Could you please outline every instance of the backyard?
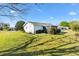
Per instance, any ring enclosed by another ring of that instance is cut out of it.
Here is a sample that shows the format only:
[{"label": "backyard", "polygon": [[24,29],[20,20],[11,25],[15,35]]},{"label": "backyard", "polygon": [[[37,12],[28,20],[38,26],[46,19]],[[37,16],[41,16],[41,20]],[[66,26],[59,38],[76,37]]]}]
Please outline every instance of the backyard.
[{"label": "backyard", "polygon": [[28,34],[24,32],[20,31],[1,31],[0,34],[0,55],[7,56],[13,55],[14,57],[14,55],[17,56],[38,56],[36,55],[40,56],[44,56],[42,55],[47,56],[58,56],[62,55],[61,56],[65,55],[67,56],[71,55],[75,56],[79,55],[79,39],[77,35],[77,37],[73,34],[77,33],[70,30],[68,30],[63,33],[57,35],[45,34]]}]

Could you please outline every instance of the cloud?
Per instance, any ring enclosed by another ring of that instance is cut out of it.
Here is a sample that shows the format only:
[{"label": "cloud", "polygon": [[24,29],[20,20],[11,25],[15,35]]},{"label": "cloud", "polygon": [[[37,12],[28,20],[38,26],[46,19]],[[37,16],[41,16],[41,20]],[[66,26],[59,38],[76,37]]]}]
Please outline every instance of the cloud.
[{"label": "cloud", "polygon": [[73,11],[69,12],[69,15],[73,15],[71,16],[77,15],[77,13]]},{"label": "cloud", "polygon": [[12,10],[9,12],[14,16],[18,16],[18,13],[16,11]]},{"label": "cloud", "polygon": [[17,11],[11,10],[10,13],[15,13]]},{"label": "cloud", "polygon": [[54,19],[54,17],[50,17],[49,19]]}]

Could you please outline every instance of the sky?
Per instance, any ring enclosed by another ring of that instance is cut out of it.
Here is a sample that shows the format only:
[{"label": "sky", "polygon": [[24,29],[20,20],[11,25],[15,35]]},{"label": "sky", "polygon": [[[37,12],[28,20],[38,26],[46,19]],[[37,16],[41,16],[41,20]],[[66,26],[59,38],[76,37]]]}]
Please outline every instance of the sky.
[{"label": "sky", "polygon": [[[24,7],[20,5],[16,7],[18,7],[20,9],[25,8],[23,9],[28,8],[28,12],[25,12],[21,14],[19,14],[14,10],[10,10],[6,8],[6,10],[4,7],[3,9],[4,11],[3,12],[7,13],[6,12],[7,9],[8,11],[8,13],[10,13],[16,17],[10,18],[4,16],[0,16],[0,22],[3,22],[8,23],[12,26],[10,27],[14,27],[17,21],[22,20],[26,22],[29,21],[37,22],[50,23],[54,25],[58,25],[61,21],[66,21],[79,20],[79,4],[71,3],[51,3],[47,4],[49,3],[44,4],[42,3],[37,5],[31,4],[30,3],[27,7],[26,3]],[[2,12],[2,11],[0,12],[1,14]],[[19,16],[18,16],[16,15],[21,15]],[[19,17],[21,16],[22,16],[23,17]]]}]

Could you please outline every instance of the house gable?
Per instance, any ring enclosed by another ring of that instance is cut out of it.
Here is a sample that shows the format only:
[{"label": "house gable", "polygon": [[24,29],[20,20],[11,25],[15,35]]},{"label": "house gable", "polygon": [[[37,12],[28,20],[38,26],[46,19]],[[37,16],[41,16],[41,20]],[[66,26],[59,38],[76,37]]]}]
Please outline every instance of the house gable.
[{"label": "house gable", "polygon": [[27,23],[24,27],[25,32],[32,33],[34,33],[34,25],[31,23]]}]

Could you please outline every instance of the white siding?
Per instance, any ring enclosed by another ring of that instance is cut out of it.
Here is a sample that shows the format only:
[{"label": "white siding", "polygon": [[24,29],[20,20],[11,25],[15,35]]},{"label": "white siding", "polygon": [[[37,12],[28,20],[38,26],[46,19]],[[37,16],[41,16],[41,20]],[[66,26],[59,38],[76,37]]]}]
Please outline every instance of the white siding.
[{"label": "white siding", "polygon": [[30,33],[34,33],[34,25],[30,23],[27,23],[24,27],[25,32]]}]

